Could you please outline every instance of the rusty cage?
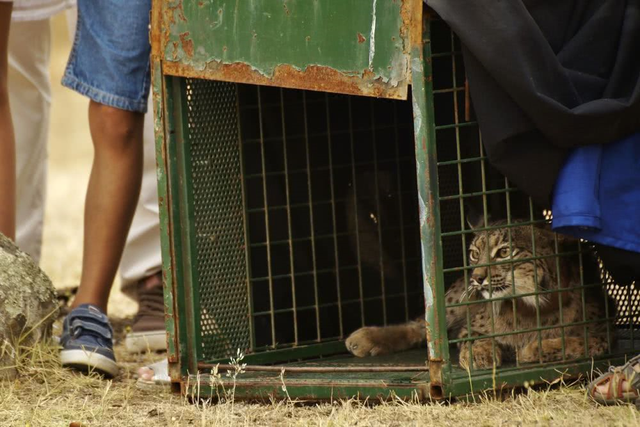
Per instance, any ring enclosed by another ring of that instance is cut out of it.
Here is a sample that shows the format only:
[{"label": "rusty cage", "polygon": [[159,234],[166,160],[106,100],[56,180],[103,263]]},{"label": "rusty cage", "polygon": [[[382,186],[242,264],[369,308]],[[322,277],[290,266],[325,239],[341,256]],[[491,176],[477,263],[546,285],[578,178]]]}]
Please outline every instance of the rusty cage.
[{"label": "rusty cage", "polygon": [[[478,125],[466,107],[465,74],[459,43],[444,22],[424,11],[422,0],[386,1],[334,0],[243,3],[227,0],[192,2],[156,0],[152,12],[153,98],[155,115],[169,362],[172,381],[185,393],[218,394],[234,380],[237,397],[257,399],[276,395],[315,399],[355,396],[442,398],[490,388],[512,387],[605,367],[639,346],[633,337],[639,309],[638,288],[617,286],[604,272],[592,282],[581,275],[580,286],[584,301],[585,288],[606,286],[619,309],[609,306],[606,316],[564,325],[582,327],[588,337],[590,324],[606,322],[608,349],[606,355],[568,360],[562,343],[562,357],[554,363],[511,361],[493,369],[459,368],[458,345],[482,339],[492,341],[494,354],[499,333],[470,337],[448,336],[444,316],[448,309],[466,306],[467,314],[477,302],[445,302],[444,292],[460,276],[468,283],[472,268],[467,253],[475,231],[466,225],[470,209],[482,213],[482,229],[533,227],[549,219],[485,161]],[[383,356],[356,358],[347,353],[343,340],[360,326],[405,323],[426,312],[428,347]],[[556,240],[554,259],[573,256],[582,267],[584,254],[592,251],[587,243],[577,243],[570,253],[560,251]],[[561,291],[534,291],[533,297],[562,299]],[[223,373],[245,362],[244,372],[227,379]],[[498,227],[488,223],[488,214],[504,218]],[[546,327],[539,323],[533,331],[540,335]]]}]

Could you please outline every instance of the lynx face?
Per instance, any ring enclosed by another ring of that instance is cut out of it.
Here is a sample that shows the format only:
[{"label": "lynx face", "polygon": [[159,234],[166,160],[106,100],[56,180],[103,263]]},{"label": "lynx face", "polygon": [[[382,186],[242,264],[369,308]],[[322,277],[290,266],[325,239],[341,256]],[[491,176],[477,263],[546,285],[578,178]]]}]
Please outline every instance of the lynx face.
[{"label": "lynx face", "polygon": [[[470,285],[473,290],[479,293],[486,299],[532,294],[555,284],[556,276],[552,265],[553,257],[544,258],[553,255],[555,246],[553,234],[547,230],[529,226],[518,226],[510,229],[505,228],[494,230],[478,232],[471,243],[469,251],[469,261],[471,266],[476,266],[472,271]],[[522,302],[536,308],[536,295],[522,296]],[[538,299],[541,308],[547,303],[547,297],[539,294]],[[535,241],[535,255],[534,253],[532,241]]]}]

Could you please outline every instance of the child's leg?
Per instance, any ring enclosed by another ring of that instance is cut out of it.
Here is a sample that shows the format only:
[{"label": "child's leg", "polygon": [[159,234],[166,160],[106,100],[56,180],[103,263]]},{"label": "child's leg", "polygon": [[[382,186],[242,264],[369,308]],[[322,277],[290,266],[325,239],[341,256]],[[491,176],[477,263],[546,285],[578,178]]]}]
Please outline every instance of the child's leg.
[{"label": "child's leg", "polygon": [[97,370],[111,376],[116,375],[118,370],[113,351],[113,331],[105,314],[109,293],[121,256],[140,190],[143,151],[142,138],[143,114],[146,110],[150,79],[149,15],[152,0],[78,0],[78,22],[72,53],[62,81],[64,85],[90,98],[89,121],[95,153],[85,204],[85,228],[81,283],[72,310],[65,319],[61,339],[61,363],[65,366],[85,371]]},{"label": "child's leg", "polygon": [[13,128],[9,103],[7,78],[8,72],[8,39],[12,8],[12,3],[0,2],[0,231],[15,241],[15,206],[16,202],[15,189],[16,185],[15,146]]},{"label": "child's leg", "polygon": [[84,244],[81,282],[73,306],[89,303],[98,306],[106,313],[109,293],[118,267],[139,194],[142,175],[142,165],[143,147],[142,142],[143,114],[119,109],[91,101],[89,108],[89,122],[95,153],[85,203]]}]

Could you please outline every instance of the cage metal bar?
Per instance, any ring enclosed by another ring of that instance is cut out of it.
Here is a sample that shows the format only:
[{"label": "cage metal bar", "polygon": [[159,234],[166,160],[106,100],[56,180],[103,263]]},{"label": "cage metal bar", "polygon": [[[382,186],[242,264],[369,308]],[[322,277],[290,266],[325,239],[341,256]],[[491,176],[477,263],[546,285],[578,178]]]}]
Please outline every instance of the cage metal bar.
[{"label": "cage metal bar", "polygon": [[477,157],[463,158],[454,160],[442,161],[437,162],[438,167],[439,166],[444,166],[462,164],[480,162],[485,160],[489,160],[487,156],[482,155]]},{"label": "cage metal bar", "polygon": [[[453,99],[453,108],[455,128],[456,156],[456,160],[454,164],[457,166],[458,188],[458,195],[457,199],[459,203],[460,215],[460,229],[465,230],[465,215],[464,200],[462,196],[464,194],[462,170],[462,158],[460,144],[460,134],[457,93],[458,93],[455,55],[451,55],[451,70],[453,87],[451,91]],[[466,234],[462,234],[461,237],[463,260],[463,267],[467,267],[466,253],[467,249]],[[468,334],[472,335],[471,321],[469,305],[465,305]],[[463,271],[466,292],[469,292],[470,283],[468,270],[465,268]],[[469,361],[474,361],[472,345],[468,345]],[[452,51],[454,50],[455,38],[453,32],[450,32],[451,46]],[[472,362],[468,368],[473,371],[475,369]],[[495,348],[492,355],[495,361]],[[440,197],[441,202],[445,200],[445,197]]]},{"label": "cage metal bar", "polygon": [[[246,365],[243,370],[249,372],[265,372],[288,373],[335,373],[346,372],[350,373],[363,372],[423,372],[429,370],[428,366],[414,365],[401,365],[369,366],[337,366],[317,367],[305,366],[307,367],[297,366],[275,366],[253,365]],[[199,363],[198,368],[203,369],[234,370],[236,366],[227,364],[215,364]]]},{"label": "cage metal bar", "polygon": [[[179,226],[180,208],[180,203],[173,203],[173,199],[179,199],[180,182],[177,169],[178,161],[177,151],[179,145],[174,142],[181,138],[181,132],[176,132],[180,127],[180,119],[177,113],[180,107],[180,98],[176,98],[175,94],[181,93],[175,89],[180,86],[179,79],[172,77],[162,76],[162,90],[164,94],[173,94],[174,96],[166,96],[161,99],[163,110],[159,118],[156,114],[156,125],[158,120],[162,120],[162,135],[156,135],[157,146],[160,151],[155,153],[159,166],[164,173],[158,173],[158,181],[161,241],[163,256],[163,284],[165,292],[165,305],[171,304],[174,315],[173,319],[174,327],[167,321],[168,343],[167,352],[170,374],[186,375],[189,370],[190,351],[187,326],[191,321],[185,318],[187,310],[184,284],[181,278],[187,273],[183,272],[181,227]],[[170,307],[165,307],[166,313],[171,313]],[[170,293],[172,304],[166,298]],[[179,347],[181,343],[186,343],[183,348]],[[154,91],[159,89],[154,84]]]},{"label": "cage metal bar", "polygon": [[[333,169],[345,168],[349,168],[352,166],[366,166],[372,163],[368,161],[357,162],[340,164],[334,164]],[[263,178],[263,172],[258,173],[248,174],[244,177],[247,179],[256,178]],[[273,171],[264,173],[264,176],[280,176],[285,173],[282,171]],[[318,166],[311,168],[311,171],[328,171],[330,170],[329,166]],[[292,174],[299,173],[303,173],[307,172],[306,168],[302,169],[294,169],[288,171]],[[379,164],[395,163],[395,159],[379,160]],[[414,157],[401,157],[400,160],[407,161],[412,161]],[[271,142],[279,141],[280,139],[270,138]],[[327,137],[323,132],[322,136]],[[336,199],[337,202],[342,199]],[[268,142],[266,138],[264,142]]]},{"label": "cage metal bar", "polygon": [[[292,208],[301,207],[316,206],[330,205],[332,201],[318,201],[311,204],[307,203],[294,203],[289,206]],[[275,205],[267,207],[270,211],[281,209],[286,209],[288,205]],[[257,213],[262,212],[265,210],[263,207],[247,209],[247,213]],[[349,200],[346,198],[337,198],[333,201],[337,202],[344,202]],[[279,176],[283,174],[280,173],[272,174],[267,173],[266,176],[275,175]],[[414,193],[410,191],[404,191],[405,194],[413,195]],[[343,235],[347,235],[349,233],[342,233]],[[394,227],[390,227],[387,229],[391,229]]]},{"label": "cage metal bar", "polygon": [[[329,136],[329,132],[325,131],[317,131],[309,133],[309,137],[325,137]],[[349,134],[349,130],[333,130],[331,133],[332,136],[345,136]],[[260,144],[261,142],[259,138],[246,138],[243,143],[250,144]],[[289,139],[302,139],[306,136],[304,133],[300,134],[297,133],[289,135]],[[280,140],[280,138],[268,136],[264,138],[264,142],[275,142]],[[262,108],[279,108],[278,104],[263,103]],[[368,128],[358,127],[354,127],[353,130],[356,133],[371,130]],[[392,125],[380,125],[379,130],[391,130],[393,129]],[[316,105],[322,103],[322,101],[309,101],[307,105]],[[290,107],[293,103],[288,103]],[[303,106],[301,102],[299,106]]]},{"label": "cage metal bar", "polygon": [[521,227],[529,225],[541,224],[547,222],[544,220],[534,220],[532,221],[527,221],[517,222],[510,224],[501,224],[496,226],[484,227],[480,227],[473,230],[463,230],[452,232],[443,232],[442,235],[444,237],[448,237],[463,234],[476,234],[482,231],[489,231],[508,228]]},{"label": "cage metal bar", "polygon": [[[579,256],[579,267],[580,275],[581,293],[582,315],[583,321],[586,321],[586,301],[584,285],[584,267],[583,263],[582,256]],[[584,334],[583,338],[584,342],[585,356],[586,358],[588,355],[588,328],[585,323],[584,330]],[[579,248],[581,247],[581,243],[578,241]]]},{"label": "cage metal bar", "polygon": [[[468,302],[454,303],[450,304],[450,307],[461,307],[467,305],[473,305],[486,303],[488,301],[503,301],[510,300],[514,297],[510,295],[511,296],[494,297],[489,300],[467,301]],[[562,291],[560,291],[555,289],[551,290],[540,290],[537,292],[532,292],[517,294],[517,297],[520,298],[538,295],[555,294]],[[599,283],[595,283],[590,285],[568,287],[563,289],[563,291],[579,290],[583,288],[587,289],[590,288],[596,288],[602,285]]]},{"label": "cage metal bar", "polygon": [[320,317],[320,312],[318,306],[318,276],[316,264],[315,236],[314,221],[314,216],[312,207],[313,201],[311,181],[311,174],[309,148],[308,117],[308,113],[306,101],[306,91],[303,91],[303,114],[304,120],[305,146],[307,173],[307,187],[309,198],[310,225],[311,239],[313,279],[314,287],[314,300],[316,307],[316,325],[317,341],[321,342]]},{"label": "cage metal bar", "polygon": [[269,299],[271,311],[271,331],[272,345],[276,346],[275,317],[273,312],[275,305],[274,307],[272,268],[270,233],[270,229],[268,203],[267,180],[264,174],[266,170],[266,158],[264,141],[263,140],[264,136],[263,119],[261,101],[261,90],[259,86],[256,86],[258,105],[258,110],[259,132],[261,140],[261,165],[263,174],[262,178],[265,227],[265,231],[267,244],[267,266],[269,290]]},{"label": "cage metal bar", "polygon": [[444,281],[440,227],[440,212],[437,204],[439,199],[436,136],[433,99],[433,76],[431,56],[431,36],[430,15],[426,15],[426,19],[419,18],[423,23],[423,32],[418,40],[412,41],[412,101],[413,105],[416,164],[420,226],[423,279],[426,314],[426,327],[428,342],[431,389],[437,391],[433,387],[441,387],[452,371],[447,340],[447,326],[440,314],[445,312],[446,308],[444,298]]},{"label": "cage metal bar", "polygon": [[287,225],[289,249],[289,260],[291,275],[291,285],[293,313],[294,343],[296,346],[298,343],[298,325],[296,303],[296,287],[295,282],[293,249],[292,228],[290,198],[287,145],[286,120],[285,115],[283,90],[281,87],[280,94],[282,135],[285,179],[285,189],[287,220]]},{"label": "cage metal bar", "polygon": [[[513,324],[516,330],[518,330],[518,326],[517,307],[515,296],[516,296],[515,285],[515,272],[514,261],[510,265],[510,269],[512,284],[512,296],[514,297],[512,300]],[[510,192],[505,193],[505,197],[507,216],[507,223],[512,224],[511,207],[511,201]],[[511,228],[508,228],[509,248],[510,256],[510,260],[513,253],[513,244],[512,237]],[[516,348],[516,365],[519,366],[520,364],[519,350]],[[506,177],[504,179],[505,187],[509,187],[508,181]]]},{"label": "cage metal bar", "polygon": [[[320,269],[303,272],[295,273],[296,276],[300,276],[313,275],[314,272],[321,273],[330,273],[336,271],[330,267],[326,269]],[[290,277],[290,273],[285,273],[287,274],[272,275],[273,279],[285,278]],[[356,265],[352,265],[350,266],[342,266],[341,271],[354,269],[353,270],[360,268]],[[263,276],[261,277],[257,277],[250,279],[253,281],[261,281],[268,280],[268,276]],[[407,260],[413,261],[418,260],[418,258],[411,258]]]},{"label": "cage metal bar", "polygon": [[[450,344],[452,344],[464,342],[473,341],[480,339],[484,339],[508,336],[517,335],[524,333],[538,332],[539,335],[542,331],[556,329],[560,327],[557,325],[551,325],[547,326],[543,326],[515,331],[496,333],[475,336],[473,337],[468,337],[448,340]],[[574,322],[567,323],[565,326],[567,327],[576,326],[582,326],[586,327],[590,324],[596,324],[604,319],[594,319],[594,320]]]},{"label": "cage metal bar", "polygon": [[[535,287],[535,294],[534,296],[536,304],[536,322],[538,330],[538,339],[539,349],[538,354],[539,362],[542,363],[542,335],[540,330],[541,326],[540,314],[539,285],[539,281],[536,264],[533,262],[534,279]],[[531,231],[532,247],[532,251],[534,258],[536,255],[536,247],[534,231],[534,226],[530,224]],[[533,203],[531,198],[529,196],[529,211],[530,221],[534,221],[533,207]]]},{"label": "cage metal bar", "polygon": [[[187,370],[195,371],[200,351],[195,341],[200,335],[199,325],[195,320],[197,311],[195,305],[196,298],[194,297],[195,287],[193,283],[197,283],[196,271],[191,262],[194,258],[191,254],[195,253],[195,244],[190,237],[193,233],[186,230],[193,226],[192,213],[187,206],[192,206],[189,186],[186,180],[179,180],[176,197],[180,200],[179,207],[179,216],[180,228],[186,231],[180,233],[180,245],[182,249],[181,257],[182,259],[181,268],[184,273],[182,277],[184,294],[184,314],[186,318],[186,362]],[[182,129],[182,132],[176,132],[176,156],[177,176],[187,176],[189,156],[185,152],[189,146],[186,139],[184,130],[188,125],[186,98],[182,93],[186,93],[188,84],[184,79],[173,78],[172,95],[178,102],[173,103],[174,111],[172,115],[177,129]]]},{"label": "cage metal bar", "polygon": [[340,278],[340,263],[338,249],[338,240],[337,231],[335,198],[334,179],[334,171],[332,153],[332,143],[331,122],[329,102],[329,95],[325,93],[325,106],[327,133],[328,158],[329,162],[329,181],[331,202],[332,224],[334,248],[334,260],[335,264],[334,268],[337,292],[337,305],[338,309],[340,337],[344,337],[342,303],[342,296]]},{"label": "cage metal bar", "polygon": [[386,303],[385,280],[385,276],[383,256],[382,231],[381,226],[382,217],[381,214],[379,191],[378,162],[376,139],[375,115],[373,102],[369,99],[370,113],[370,117],[372,129],[372,136],[371,141],[373,150],[374,170],[375,201],[378,220],[376,221],[378,237],[378,245],[380,249],[378,252],[379,258],[380,277],[381,293],[382,297],[381,301],[382,305],[382,323],[387,326],[387,310]]},{"label": "cage metal bar", "polygon": [[[608,290],[608,286],[604,285],[604,290],[602,293],[605,310],[605,315],[608,319],[610,317],[609,310],[609,303],[608,299],[609,297]],[[607,344],[609,354],[613,352],[611,336],[611,322],[606,322]],[[635,348],[635,345],[633,337],[633,331],[631,337],[632,348]],[[634,329],[633,320],[629,328]],[[600,280],[604,282],[604,278],[600,275]],[[599,266],[600,272],[604,269]]]},{"label": "cage metal bar", "polygon": [[[371,301],[376,301],[382,298],[379,296],[375,296],[371,297],[366,297],[362,299],[357,298],[344,300],[341,302],[344,304],[354,303],[362,301],[366,302]],[[316,307],[315,305],[297,306],[298,311],[302,311],[314,309]],[[318,304],[318,308],[333,307],[337,306],[337,302],[333,302],[329,303]],[[292,308],[284,308],[282,309],[274,309],[273,312],[276,313],[288,313],[292,311]],[[253,316],[257,316],[269,314],[273,311],[268,310],[266,311],[261,311],[253,313]],[[389,295],[389,297],[399,297],[404,295],[402,292],[401,293]],[[415,292],[409,292],[409,295],[420,295],[423,293],[414,291]]]},{"label": "cage metal bar", "polygon": [[[549,255],[538,255],[529,257],[519,258],[519,262],[533,261],[538,260],[550,258],[554,258],[557,254],[553,254]],[[466,267],[468,269],[479,267],[501,265],[508,264],[512,261],[505,260],[507,261],[496,261],[484,263],[480,263],[473,266]],[[465,270],[465,267],[453,267],[455,268],[449,268],[444,270],[445,273]],[[575,255],[581,253],[578,251],[573,251],[571,252],[564,252],[559,255]]]},{"label": "cage metal bar", "polygon": [[[481,162],[481,179],[483,214],[483,223],[485,228],[489,229],[488,215],[487,192],[485,162],[483,159]],[[495,311],[494,306],[495,302],[491,301],[489,304],[491,328],[492,334],[495,334]],[[496,264],[488,258],[487,272],[487,280],[491,283],[492,279],[491,266]],[[492,249],[490,245],[491,240],[488,235],[489,231],[484,231],[487,233],[486,244],[488,257],[492,254]],[[495,370],[496,348],[495,338],[492,338],[492,353],[494,364],[494,368]],[[489,289],[489,300],[493,300],[493,288],[490,284]],[[497,227],[498,229],[504,227]]]},{"label": "cage metal bar", "polygon": [[[294,243],[299,242],[306,242],[312,239],[309,237],[301,237],[292,239],[291,239]],[[288,238],[283,240],[272,240],[271,243],[272,245],[283,244],[288,244]],[[334,237],[334,234],[320,234],[314,237],[317,239],[328,238]],[[250,244],[250,247],[263,247],[268,244],[265,242],[257,242]],[[342,232],[344,233],[336,233],[335,235],[336,237],[347,236],[354,236],[354,233]],[[402,229],[399,227],[389,227],[384,230],[391,231],[395,230],[399,231]]]},{"label": "cage metal bar", "polygon": [[[483,192],[478,192],[462,194],[446,196],[442,196],[440,199],[441,201],[454,200],[468,198],[478,196],[484,196],[494,194],[502,194],[510,192],[516,192],[517,190],[513,188],[508,188],[506,189],[487,190]],[[503,227],[496,227],[499,228],[505,228]]]},{"label": "cage metal bar", "polygon": [[396,168],[396,177],[398,188],[397,187],[398,194],[400,226],[401,256],[402,274],[404,296],[405,321],[409,321],[409,306],[407,280],[407,273],[405,239],[404,207],[403,206],[402,187],[399,145],[398,120],[398,114],[397,103],[393,102],[394,131],[395,158]]},{"label": "cage metal bar", "polygon": [[435,130],[439,130],[450,129],[458,127],[466,127],[477,126],[479,122],[473,121],[469,122],[468,122],[457,124],[441,125],[435,126]]},{"label": "cage metal bar", "polygon": [[[240,104],[239,87],[235,83],[236,107],[238,114],[237,122],[238,142],[238,147],[240,159],[240,169],[241,177],[245,177],[244,153],[242,131],[242,124],[239,113],[240,109]],[[245,283],[248,301],[248,310],[247,317],[250,318],[255,309],[254,306],[254,300],[251,287],[251,279],[252,275],[251,270],[250,250],[245,250],[246,285]],[[250,242],[250,228],[248,222],[248,214],[247,209],[243,207],[242,211],[245,242],[245,248]],[[253,321],[248,322],[249,327],[250,347],[251,350],[255,349],[257,345]],[[242,205],[244,207],[248,205],[248,199],[246,185],[246,179],[241,179]]]},{"label": "cage metal bar", "polygon": [[[360,299],[364,299],[364,293],[362,279],[362,274],[361,270],[362,266],[361,260],[360,241],[360,237],[358,219],[357,183],[355,165],[352,164],[351,172],[352,172],[353,197],[354,209],[354,216],[356,235],[356,255],[357,263],[359,267],[358,272],[358,282]],[[355,155],[352,109],[351,100],[349,96],[348,101],[348,119],[350,132],[349,135],[349,139],[351,154],[351,159],[355,160]],[[360,308],[361,306],[361,326],[365,326],[365,309],[364,304],[361,300]]]},{"label": "cage metal bar", "polygon": [[[558,292],[559,316],[559,322],[562,327],[560,328],[561,336],[562,356],[562,360],[566,360],[566,353],[565,330],[564,324],[563,305],[563,301],[562,296],[563,292]],[[554,233],[554,251],[556,254],[555,262],[556,266],[557,284],[558,291],[562,289],[560,263],[560,259],[557,255],[559,251],[559,246],[557,234]]]}]

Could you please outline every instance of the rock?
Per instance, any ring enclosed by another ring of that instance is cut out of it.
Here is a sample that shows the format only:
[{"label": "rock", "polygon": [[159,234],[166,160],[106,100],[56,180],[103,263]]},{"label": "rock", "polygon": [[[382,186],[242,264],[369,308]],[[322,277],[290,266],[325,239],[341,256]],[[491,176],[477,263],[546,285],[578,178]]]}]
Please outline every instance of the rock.
[{"label": "rock", "polygon": [[51,337],[52,324],[57,317],[58,307],[56,292],[50,280],[32,259],[29,255],[19,250],[12,241],[0,233],[0,379],[14,378],[17,372],[15,366],[21,348],[31,347],[39,341]]}]

